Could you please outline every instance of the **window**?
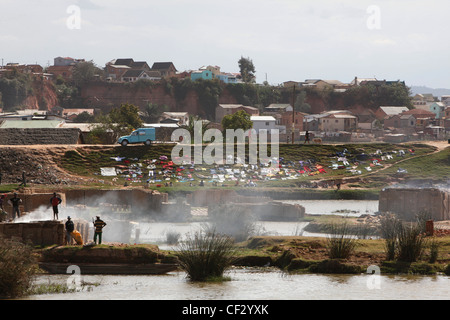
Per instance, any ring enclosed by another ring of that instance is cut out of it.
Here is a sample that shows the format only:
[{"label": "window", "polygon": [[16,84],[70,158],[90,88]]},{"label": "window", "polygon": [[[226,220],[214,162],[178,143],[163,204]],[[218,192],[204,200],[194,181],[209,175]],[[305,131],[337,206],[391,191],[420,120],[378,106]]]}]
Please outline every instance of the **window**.
[{"label": "window", "polygon": [[268,126],[269,126],[270,123],[269,122],[265,122],[265,125]]}]

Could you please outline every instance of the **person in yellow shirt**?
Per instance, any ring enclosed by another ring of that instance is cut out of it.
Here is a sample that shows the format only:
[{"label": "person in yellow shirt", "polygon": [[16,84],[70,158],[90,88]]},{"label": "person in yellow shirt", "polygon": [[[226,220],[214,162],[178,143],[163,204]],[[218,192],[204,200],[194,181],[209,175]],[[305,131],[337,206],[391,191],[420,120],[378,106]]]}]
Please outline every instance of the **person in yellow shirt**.
[{"label": "person in yellow shirt", "polygon": [[101,244],[102,240],[102,230],[106,225],[106,224],[103,220],[102,221],[98,215],[93,223],[94,223],[95,232],[94,230],[94,243],[97,244],[97,237],[99,241],[98,244]]}]

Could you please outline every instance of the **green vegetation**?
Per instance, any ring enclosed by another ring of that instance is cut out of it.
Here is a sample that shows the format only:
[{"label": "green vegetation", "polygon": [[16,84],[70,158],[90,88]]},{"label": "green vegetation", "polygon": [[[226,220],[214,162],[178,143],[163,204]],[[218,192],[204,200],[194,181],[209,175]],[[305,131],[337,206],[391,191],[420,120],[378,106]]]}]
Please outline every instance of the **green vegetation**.
[{"label": "green vegetation", "polygon": [[[270,179],[256,181],[259,187],[249,189],[241,185],[236,186],[231,181],[217,188],[232,188],[249,195],[256,193],[269,195],[281,200],[284,194],[291,197],[294,192],[297,199],[317,198],[342,199],[377,199],[377,192],[387,185],[387,180],[397,177],[413,179],[425,178],[421,172],[426,171],[426,178],[430,180],[440,180],[450,173],[450,148],[436,153],[433,147],[423,144],[394,144],[381,143],[375,144],[313,145],[299,145],[283,144],[279,145],[279,154],[284,162],[280,174]],[[102,147],[78,148],[74,150],[67,151],[62,159],[55,159],[66,171],[92,178],[97,177],[102,167],[112,167],[124,164],[112,159],[118,157],[130,159],[132,165],[147,160],[158,159],[162,154],[170,158],[173,146],[169,144],[155,144],[150,147],[141,146],[123,147]],[[304,174],[292,179],[286,179],[285,170],[299,170],[299,162],[309,160],[323,167],[325,172],[318,174]],[[363,169],[370,163],[374,153],[378,152],[388,152],[414,149],[414,154],[407,154],[404,158],[394,154],[393,158],[382,161],[383,166],[374,166],[370,172]],[[338,156],[345,148],[349,152],[345,155],[349,161],[356,162],[362,173],[355,175],[345,167],[335,169],[331,168],[332,164],[336,163]],[[175,175],[171,175],[172,187],[159,190],[173,194],[178,192],[182,194],[193,190],[199,186],[190,187],[187,183],[179,183]],[[351,187],[337,191],[334,190],[334,180],[348,178],[355,182],[347,184]],[[328,190],[323,188],[315,189],[315,183],[320,180],[327,184]],[[203,165],[206,171],[201,174],[209,176],[209,169],[218,168],[214,165]],[[198,185],[200,172],[193,171],[194,185]],[[395,167],[405,168],[408,172],[399,176],[396,171]],[[209,177],[204,179],[207,188],[215,188]],[[358,155],[367,155],[366,160],[358,160]],[[418,161],[423,167],[423,171],[417,166]],[[431,161],[432,165],[427,165],[427,158]],[[112,177],[102,177],[106,181]],[[163,171],[162,165],[156,168]],[[146,184],[144,179],[140,185]],[[247,156],[249,148],[245,149]],[[269,145],[268,155],[271,152]],[[192,155],[195,150],[192,146]],[[415,167],[418,167],[416,176]]]},{"label": "green vegetation", "polygon": [[351,233],[354,229],[350,228],[349,223],[343,222],[345,223],[336,223],[328,225],[327,228],[328,233],[327,248],[328,254],[331,259],[347,259],[353,254],[358,242],[355,234]]},{"label": "green vegetation", "polygon": [[228,115],[225,116],[222,120],[222,126],[224,131],[228,129],[231,129],[236,130],[241,129],[245,131],[252,128],[253,124],[253,123],[250,119],[250,115],[246,112],[242,110],[235,113]]},{"label": "green vegetation", "polygon": [[7,73],[4,77],[0,78],[0,107],[2,107],[3,105],[4,111],[10,111],[20,107],[28,96],[33,93],[32,80],[29,74],[21,73],[14,69],[12,71]]},{"label": "green vegetation", "polygon": [[179,244],[177,255],[181,269],[187,273],[189,279],[193,281],[217,281],[223,279],[223,274],[232,264],[234,260],[234,253],[235,249],[233,239],[228,236],[219,234],[214,232],[208,233],[197,232],[194,236],[190,236],[186,241]]},{"label": "green vegetation", "polygon": [[3,237],[0,237],[0,298],[16,298],[24,295],[31,286],[33,277],[36,271],[36,262],[33,253],[32,247],[29,246],[17,241],[4,239]]}]

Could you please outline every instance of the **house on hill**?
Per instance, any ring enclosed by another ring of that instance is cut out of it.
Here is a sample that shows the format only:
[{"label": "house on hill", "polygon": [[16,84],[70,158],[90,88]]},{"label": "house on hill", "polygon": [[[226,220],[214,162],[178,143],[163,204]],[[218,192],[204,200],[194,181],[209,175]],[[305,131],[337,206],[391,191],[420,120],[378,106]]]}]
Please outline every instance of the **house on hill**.
[{"label": "house on hill", "polygon": [[258,108],[253,107],[249,106],[245,106],[241,104],[220,104],[216,107],[215,118],[215,122],[220,123],[221,123],[222,119],[227,115],[233,114],[238,111],[242,110],[249,114],[251,116],[258,116],[259,112]]},{"label": "house on hill", "polygon": [[121,77],[122,81],[125,82],[133,82],[137,81],[141,79],[154,80],[160,80],[161,76],[159,72],[157,71],[148,71],[144,70],[128,69]]},{"label": "house on hill", "polygon": [[265,108],[265,111],[268,113],[279,113],[288,112],[292,112],[293,109],[291,104],[270,104],[269,106]]},{"label": "house on hill", "polygon": [[434,112],[428,111],[421,109],[410,109],[412,110],[408,110],[401,113],[401,115],[411,115],[415,117],[416,119],[421,118],[425,118],[432,119],[436,118],[436,114]]},{"label": "house on hill", "polygon": [[430,105],[430,109],[428,109],[436,115],[436,119],[440,119],[444,117],[445,116],[445,112],[444,112],[446,107],[445,103],[441,102],[434,102]]},{"label": "house on hill", "polygon": [[380,121],[384,120],[385,117],[387,117],[400,114],[401,113],[409,110],[410,109],[405,106],[381,106],[375,111],[375,115]]},{"label": "house on hill", "polygon": [[388,116],[388,117],[384,119],[384,128],[402,129],[409,128],[415,128],[416,124],[416,118],[411,114],[398,114],[396,115]]},{"label": "house on hill", "polygon": [[116,81],[133,82],[138,80],[144,78],[152,80],[158,80],[162,77],[154,72],[150,72],[152,71],[147,62],[143,61],[135,61],[131,58],[118,58],[120,59],[115,59],[107,63],[105,68],[106,78],[111,81]]},{"label": "house on hill", "polygon": [[152,65],[151,69],[155,71],[159,71],[161,75],[162,78],[168,78],[175,77],[177,73],[177,70],[172,62],[156,62]]},{"label": "house on hill", "polygon": [[333,112],[323,116],[320,120],[320,126],[323,132],[337,132],[342,131],[349,132],[357,130],[357,123],[358,121],[357,117],[353,115],[346,112]]}]

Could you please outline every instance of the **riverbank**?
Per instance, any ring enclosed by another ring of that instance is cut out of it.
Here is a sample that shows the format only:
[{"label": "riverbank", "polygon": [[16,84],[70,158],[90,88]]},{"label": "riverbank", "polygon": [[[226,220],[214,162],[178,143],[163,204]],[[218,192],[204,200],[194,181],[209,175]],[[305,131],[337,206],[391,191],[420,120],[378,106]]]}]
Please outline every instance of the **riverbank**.
[{"label": "riverbank", "polygon": [[[440,248],[438,258],[435,263],[430,263],[430,252],[428,246],[422,256],[417,262],[410,263],[386,260],[385,243],[383,239],[365,239],[357,240],[357,245],[353,254],[348,259],[329,259],[327,237],[277,236],[254,236],[243,242],[236,244],[235,267],[274,267],[290,273],[317,273],[356,274],[365,273],[369,266],[377,266],[383,274],[423,274],[430,275],[440,273],[450,274],[450,235],[447,234],[434,238]],[[95,264],[97,274],[102,274],[102,263],[104,267],[104,274],[114,274],[114,270],[110,267],[116,263],[119,267],[125,263],[129,265],[129,274],[136,274],[136,269],[133,265],[142,267],[138,274],[145,274],[144,267],[148,266],[147,274],[158,274],[157,269],[162,274],[171,270],[176,270],[177,259],[175,250],[160,250],[156,245],[130,245],[115,243],[107,243],[102,245],[92,246],[61,246],[35,250],[35,254],[41,264],[63,263],[78,265]],[[120,274],[127,274],[126,269],[121,269]]]}]

